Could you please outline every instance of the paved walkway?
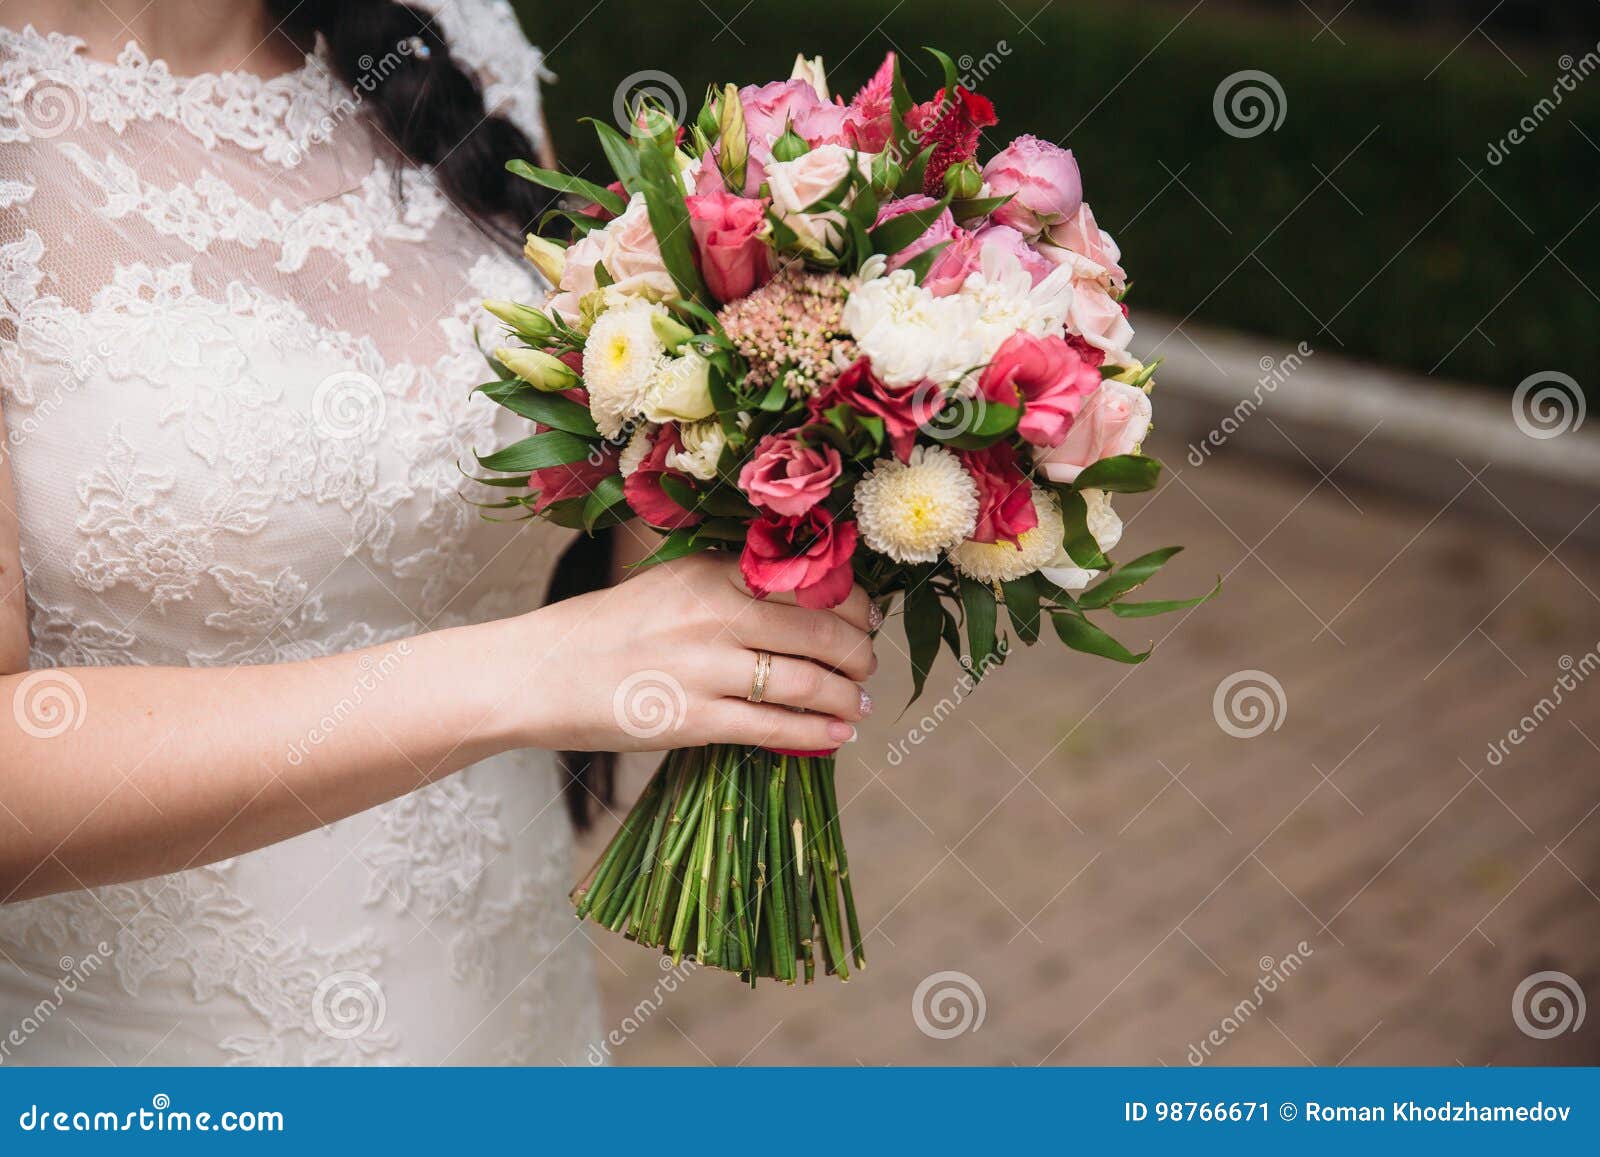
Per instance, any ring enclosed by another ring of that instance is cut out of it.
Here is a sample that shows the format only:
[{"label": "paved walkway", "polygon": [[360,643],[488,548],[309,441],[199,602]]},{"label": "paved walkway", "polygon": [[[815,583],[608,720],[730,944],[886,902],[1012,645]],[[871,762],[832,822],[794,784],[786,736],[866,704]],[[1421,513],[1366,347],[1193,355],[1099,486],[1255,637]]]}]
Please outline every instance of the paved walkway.
[{"label": "paved walkway", "polygon": [[[1223,453],[1194,469],[1176,447],[1154,447],[1180,468],[1155,495],[1118,502],[1131,521],[1122,557],[1178,541],[1189,545],[1151,594],[1193,594],[1225,574],[1224,596],[1190,616],[1115,623],[1128,643],[1161,642],[1147,666],[1127,670],[1046,644],[1019,654],[896,767],[888,755],[922,711],[894,718],[907,686],[892,648],[873,692],[882,707],[840,764],[848,836],[872,965],[847,984],[749,992],[724,975],[699,973],[667,995],[651,952],[592,930],[619,1064],[1479,1064],[1600,1062],[1600,1006],[1577,1031],[1535,1040],[1513,1021],[1513,992],[1539,971],[1565,972],[1593,1004],[1600,994],[1600,669],[1493,764],[1487,752],[1552,692],[1564,660],[1600,662],[1600,559],[1504,520],[1402,502],[1366,489]],[[1212,709],[1217,686],[1238,671],[1266,672],[1284,694],[1268,707],[1276,725],[1251,739],[1226,734]],[[912,1001],[920,982],[939,971],[966,975],[930,985],[982,990],[982,1027],[941,1038],[920,1030]],[[958,673],[945,659],[921,708],[947,694]],[[1459,483],[1494,491],[1495,470]]]}]

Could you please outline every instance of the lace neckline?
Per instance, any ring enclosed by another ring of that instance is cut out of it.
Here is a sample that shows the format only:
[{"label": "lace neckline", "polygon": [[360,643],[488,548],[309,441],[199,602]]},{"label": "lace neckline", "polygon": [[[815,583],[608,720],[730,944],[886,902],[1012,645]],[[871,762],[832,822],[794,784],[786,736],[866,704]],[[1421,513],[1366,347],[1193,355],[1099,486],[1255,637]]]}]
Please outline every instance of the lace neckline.
[{"label": "lace neckline", "polygon": [[85,118],[108,125],[119,134],[130,121],[161,119],[177,123],[211,149],[220,139],[262,154],[266,160],[289,167],[297,164],[311,147],[324,141],[343,104],[358,105],[318,55],[307,55],[302,66],[269,78],[247,71],[228,71],[181,76],[173,73],[163,59],[150,57],[135,40],[128,41],[113,62],[89,56],[83,39],[55,32],[41,33],[31,23],[18,32],[0,25],[0,94],[7,96],[25,126],[30,119],[23,103],[30,100],[75,120]]}]

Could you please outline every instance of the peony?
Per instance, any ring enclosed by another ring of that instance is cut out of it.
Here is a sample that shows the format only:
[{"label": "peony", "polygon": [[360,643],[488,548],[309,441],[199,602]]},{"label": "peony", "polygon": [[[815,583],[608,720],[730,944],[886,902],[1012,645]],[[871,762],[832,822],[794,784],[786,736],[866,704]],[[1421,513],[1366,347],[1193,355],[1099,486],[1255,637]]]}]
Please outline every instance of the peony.
[{"label": "peony", "polygon": [[984,248],[995,247],[1015,258],[1018,264],[1028,275],[1035,287],[1054,271],[1056,264],[1029,243],[1024,235],[1013,227],[995,224],[986,226],[978,230],[975,236],[980,254]]},{"label": "peony", "polygon": [[953,453],[940,447],[916,446],[904,463],[894,458],[881,459],[855,487],[854,506],[864,540],[870,548],[898,562],[931,562],[972,533],[979,510],[978,486]]},{"label": "peony", "polygon": [[1045,230],[1072,217],[1082,204],[1082,184],[1078,166],[1071,152],[1027,134],[1015,139],[984,166],[983,174],[989,195],[1012,197],[991,214],[996,223],[1013,228],[1029,237],[1036,237]]},{"label": "peony", "polygon": [[625,420],[642,411],[648,391],[669,360],[652,319],[665,312],[662,307],[637,299],[620,301],[604,311],[592,326],[583,353],[583,374],[593,416],[602,435],[612,439],[620,433]]},{"label": "peony", "polygon": [[858,538],[856,523],[836,520],[823,506],[815,506],[802,516],[789,518],[769,517],[752,522],[740,561],[740,571],[747,585],[759,598],[791,590],[800,606],[824,610],[840,604],[848,595],[853,581],[851,560]]},{"label": "peony", "polygon": [[1046,477],[1057,483],[1071,483],[1086,468],[1103,458],[1132,453],[1148,434],[1152,416],[1151,400],[1144,391],[1121,382],[1106,380],[1084,403],[1063,440],[1055,447],[1040,449],[1035,458]]},{"label": "peony", "polygon": [[1040,337],[1020,332],[1007,339],[979,378],[979,390],[987,400],[1013,405],[1021,402],[1024,408],[1018,427],[1019,434],[1034,445],[1057,446],[1062,442],[1084,401],[1100,387],[1101,375],[1072,345],[1058,336]]},{"label": "peony", "polygon": [[915,282],[912,271],[904,269],[862,282],[851,295],[843,310],[843,322],[862,352],[870,358],[875,373],[889,387],[908,388],[929,380],[944,386],[956,381],[985,359],[975,335],[975,310],[972,302],[960,296],[937,297]]},{"label": "peony", "polygon": [[699,256],[701,270],[711,294],[720,302],[728,302],[744,296],[770,279],[773,273],[772,254],[766,240],[765,200],[739,197],[718,189],[709,193],[686,197],[691,226]]},{"label": "peony", "polygon": [[1035,526],[1024,533],[1015,543],[1004,541],[988,543],[969,538],[950,552],[951,563],[960,573],[984,583],[993,584],[1012,581],[1039,570],[1053,561],[1060,550],[1064,534],[1064,523],[1055,497],[1041,488],[1033,488],[1029,496],[1035,517]]},{"label": "peony", "polygon": [[793,433],[764,437],[739,473],[739,486],[755,506],[780,516],[796,516],[804,514],[827,496],[843,469],[838,451],[825,443],[814,446],[805,444]]},{"label": "peony", "polygon": [[836,210],[806,212],[811,206],[837,189],[855,165],[863,175],[870,175],[872,155],[856,152],[837,144],[823,144],[792,161],[767,163],[766,179],[774,211],[784,223],[796,233],[807,248],[815,250],[831,250],[840,244],[844,235],[843,215]]},{"label": "peony", "polygon": [[[1104,491],[1091,488],[1080,492],[1086,503],[1086,526],[1101,552],[1108,553],[1119,543],[1122,532],[1122,522],[1111,507],[1110,496]],[[1080,568],[1062,546],[1051,561],[1039,569],[1045,578],[1066,590],[1076,590],[1084,588],[1098,576],[1099,571]]]},{"label": "peony", "polygon": [[663,426],[654,434],[649,451],[624,481],[624,496],[630,508],[650,526],[666,530],[692,525],[700,521],[698,516],[683,508],[666,493],[661,481],[663,475],[670,473],[682,478],[684,473],[669,468],[667,462],[670,455],[682,447],[677,431],[673,426]]},{"label": "peony", "polygon": [[[951,212],[947,209],[939,214],[924,232],[910,244],[888,258],[887,269],[891,272],[902,267],[930,248],[943,242],[952,240],[958,231]],[[905,213],[933,207],[937,203],[934,199],[921,195],[913,196],[892,200],[881,206],[874,224],[874,228]]]},{"label": "peony", "polygon": [[679,427],[680,448],[668,452],[665,461],[668,467],[681,471],[702,481],[711,481],[717,477],[717,466],[726,444],[726,436],[719,421],[712,419],[684,424]]},{"label": "peony", "polygon": [[653,422],[691,422],[711,417],[716,412],[709,391],[710,362],[699,353],[689,352],[678,357],[664,359],[659,365],[642,400],[641,409],[645,417]]},{"label": "peony", "polygon": [[979,512],[970,539],[978,543],[1017,542],[1023,534],[1039,524],[1031,496],[1031,484],[1018,465],[1014,449],[1008,443],[999,442],[983,450],[959,452],[959,457],[977,485],[979,500]]},{"label": "peony", "polygon": [[1126,274],[1120,265],[1120,250],[1110,235],[1098,227],[1088,204],[1084,202],[1072,217],[1048,230],[1048,243],[1041,248],[1045,256],[1058,260],[1055,253],[1061,250],[1078,255],[1099,268],[1101,276],[1107,279],[1113,288],[1122,288],[1126,282]]},{"label": "peony", "polygon": [[853,363],[822,393],[813,397],[809,407],[813,420],[820,421],[828,409],[842,403],[859,414],[877,418],[882,421],[893,452],[902,462],[908,459],[917,431],[937,415],[944,403],[943,391],[938,388],[891,391],[874,375],[870,361],[862,357]]}]

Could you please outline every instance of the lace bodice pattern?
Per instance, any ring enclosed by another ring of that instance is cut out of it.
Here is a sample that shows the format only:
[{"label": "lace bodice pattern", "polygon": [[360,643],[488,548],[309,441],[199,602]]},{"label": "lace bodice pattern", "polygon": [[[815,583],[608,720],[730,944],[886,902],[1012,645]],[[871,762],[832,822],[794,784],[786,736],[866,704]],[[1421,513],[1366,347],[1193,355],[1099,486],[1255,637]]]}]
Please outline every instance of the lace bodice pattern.
[{"label": "lace bodice pattern", "polygon": [[[35,669],[105,664],[228,665],[286,661],[404,640],[424,630],[502,616],[537,606],[564,533],[539,523],[489,524],[462,497],[472,456],[519,434],[510,418],[470,389],[488,377],[478,343],[494,329],[476,305],[484,296],[526,297],[536,289],[523,263],[499,252],[360,116],[360,90],[345,89],[316,56],[288,75],[175,76],[131,43],[114,62],[89,60],[77,40],[27,29],[0,29],[0,392],[16,489]],[[551,757],[530,751],[496,758],[393,803],[251,855],[167,877],[0,907],[0,1023],[37,1022],[0,1063],[479,1063],[581,1060],[598,1031],[586,946],[567,910],[571,841]],[[489,101],[537,137],[540,63],[504,0],[428,0],[456,58],[479,72]],[[34,1012],[86,969],[54,1017]],[[381,661],[350,691],[353,703],[383,670]],[[373,61],[373,84],[401,61]]]}]

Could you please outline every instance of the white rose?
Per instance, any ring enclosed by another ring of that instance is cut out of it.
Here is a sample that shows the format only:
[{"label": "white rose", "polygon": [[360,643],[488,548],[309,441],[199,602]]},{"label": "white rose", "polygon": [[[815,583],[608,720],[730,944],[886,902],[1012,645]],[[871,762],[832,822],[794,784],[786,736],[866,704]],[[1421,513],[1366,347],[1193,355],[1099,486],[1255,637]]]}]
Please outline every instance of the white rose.
[{"label": "white rose", "polygon": [[[1115,548],[1122,536],[1123,524],[1112,508],[1109,493],[1098,489],[1086,489],[1081,492],[1087,506],[1086,525],[1103,555]],[[1079,568],[1063,547],[1050,564],[1040,569],[1040,573],[1048,580],[1068,591],[1082,589],[1099,576],[1100,571]]]},{"label": "white rose", "polygon": [[857,153],[840,145],[824,143],[792,161],[767,163],[765,173],[774,211],[809,249],[832,251],[842,243],[845,234],[842,214],[836,211],[809,213],[803,211],[839,186],[855,162],[863,175],[870,175],[873,154]]},{"label": "white rose", "polygon": [[710,481],[717,477],[717,464],[726,445],[726,437],[719,421],[712,419],[683,424],[679,430],[682,449],[669,451],[666,457],[666,465],[684,472],[702,481]]},{"label": "white rose", "polygon": [[707,418],[715,412],[709,389],[710,362],[698,353],[691,352],[679,357],[667,359],[651,382],[644,398],[643,415],[652,422],[692,422]]}]

